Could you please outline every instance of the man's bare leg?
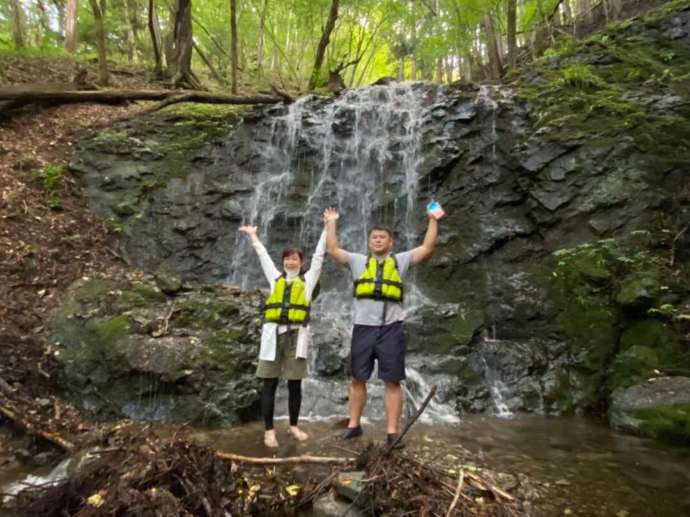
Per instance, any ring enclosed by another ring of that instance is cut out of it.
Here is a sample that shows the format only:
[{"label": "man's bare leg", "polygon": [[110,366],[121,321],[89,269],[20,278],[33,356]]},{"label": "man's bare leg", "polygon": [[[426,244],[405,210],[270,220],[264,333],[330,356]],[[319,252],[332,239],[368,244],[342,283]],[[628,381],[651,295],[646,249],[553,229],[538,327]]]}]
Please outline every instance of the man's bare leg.
[{"label": "man's bare leg", "polygon": [[361,423],[361,417],[367,401],[367,393],[366,382],[358,379],[352,378],[351,382],[349,398],[349,416],[348,427],[343,436],[344,439],[349,439],[357,437],[362,434]]},{"label": "man's bare leg", "polygon": [[385,382],[385,394],[384,396],[387,421],[387,434],[398,434],[400,431],[400,420],[403,402],[403,394],[401,386],[399,382]]},{"label": "man's bare leg", "polygon": [[351,383],[349,399],[349,418],[348,427],[351,428],[360,427],[361,416],[366,405],[367,399],[367,391],[366,382],[358,379],[352,378]]}]

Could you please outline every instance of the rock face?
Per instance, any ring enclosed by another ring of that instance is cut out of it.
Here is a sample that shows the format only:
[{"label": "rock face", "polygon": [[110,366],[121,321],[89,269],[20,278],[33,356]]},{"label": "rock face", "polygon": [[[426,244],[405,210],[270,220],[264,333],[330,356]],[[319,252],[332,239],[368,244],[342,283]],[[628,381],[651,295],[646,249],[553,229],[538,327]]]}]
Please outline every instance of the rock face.
[{"label": "rock face", "polygon": [[610,426],[617,430],[645,436],[651,436],[686,445],[690,444],[690,378],[686,377],[653,378],[647,382],[627,388],[620,388],[613,392],[609,414]]},{"label": "rock face", "polygon": [[59,364],[60,382],[66,391],[74,395],[82,406],[102,416],[119,417],[125,416],[134,419],[204,423],[227,423],[254,416],[257,412],[258,382],[254,375],[260,322],[257,318],[261,301],[259,294],[211,288],[191,290],[178,286],[177,292],[166,294],[162,289],[169,289],[172,275],[164,274],[157,279],[150,275],[132,279],[119,275],[83,278],[70,288],[61,307],[54,314],[50,324],[50,336],[57,345],[55,356]]},{"label": "rock face", "polygon": [[[399,229],[398,247],[413,247],[423,236],[425,220],[418,215],[428,198],[436,195],[446,209],[436,254],[416,271],[412,281],[424,295],[411,298],[409,365],[420,378],[441,383],[441,399],[459,411],[535,411],[547,413],[603,410],[611,392],[639,383],[657,371],[673,376],[689,371],[688,342],[690,231],[682,231],[690,220],[690,136],[688,3],[673,2],[673,9],[663,8],[551,53],[521,72],[510,86],[379,85],[367,90],[344,92],[337,100],[308,96],[292,106],[273,106],[243,113],[177,112],[135,122],[81,143],[71,166],[81,173],[93,208],[120,237],[120,251],[131,264],[154,269],[161,265],[195,281],[233,280],[254,287],[263,281],[252,251],[238,239],[236,229],[242,220],[258,221],[271,253],[297,241],[309,251],[320,233],[319,213],[326,205],[342,208],[341,242],[364,252],[364,227],[379,220]],[[322,280],[324,293],[317,306],[326,321],[315,331],[319,346],[312,368],[320,378],[346,378],[347,293],[351,287],[341,271],[327,263]]]}]

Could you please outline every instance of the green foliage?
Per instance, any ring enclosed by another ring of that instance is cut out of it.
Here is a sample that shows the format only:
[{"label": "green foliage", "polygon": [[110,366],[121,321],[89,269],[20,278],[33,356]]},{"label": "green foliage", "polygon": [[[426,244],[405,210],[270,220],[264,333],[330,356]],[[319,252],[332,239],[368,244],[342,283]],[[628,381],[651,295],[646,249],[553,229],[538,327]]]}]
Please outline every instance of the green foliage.
[{"label": "green foliage", "polygon": [[42,187],[48,191],[51,191],[55,189],[65,169],[63,165],[56,165],[48,165],[39,171],[39,176],[42,182]]},{"label": "green foliage", "polygon": [[60,195],[57,188],[65,169],[64,165],[53,164],[55,165],[48,165],[41,169],[38,174],[43,187],[46,191],[47,195],[46,203],[49,208],[53,209],[57,209],[61,208],[61,202]]},{"label": "green foliage", "polygon": [[121,234],[123,231],[123,227],[122,223],[118,218],[110,217],[105,219],[103,224],[108,232],[117,235]]},{"label": "green foliage", "polygon": [[595,73],[590,65],[582,64],[574,64],[559,70],[556,84],[563,87],[571,86],[580,89],[591,89],[602,88],[606,86],[605,81]]}]

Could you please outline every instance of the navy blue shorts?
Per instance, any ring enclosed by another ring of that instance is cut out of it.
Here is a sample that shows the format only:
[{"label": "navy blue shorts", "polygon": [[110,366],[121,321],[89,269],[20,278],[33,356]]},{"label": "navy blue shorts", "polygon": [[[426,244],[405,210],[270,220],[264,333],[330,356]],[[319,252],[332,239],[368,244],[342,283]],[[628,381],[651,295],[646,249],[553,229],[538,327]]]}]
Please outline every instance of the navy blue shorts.
[{"label": "navy blue shorts", "polygon": [[351,364],[352,377],[359,380],[365,381],[369,379],[373,370],[375,360],[378,360],[378,377],[385,382],[397,382],[405,379],[405,363],[406,341],[403,321],[399,321],[394,323],[382,326],[354,325],[352,337]]}]

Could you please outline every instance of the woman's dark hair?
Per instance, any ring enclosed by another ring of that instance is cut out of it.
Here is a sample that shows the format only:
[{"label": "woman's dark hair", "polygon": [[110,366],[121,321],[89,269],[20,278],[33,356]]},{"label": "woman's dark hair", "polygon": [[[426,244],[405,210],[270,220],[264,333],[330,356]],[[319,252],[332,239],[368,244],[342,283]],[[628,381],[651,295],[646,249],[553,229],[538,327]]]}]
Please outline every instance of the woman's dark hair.
[{"label": "woman's dark hair", "polygon": [[300,273],[301,275],[305,273],[304,264],[304,256],[303,251],[299,248],[287,248],[282,251],[281,265],[282,267],[283,260],[287,257],[294,254],[298,255],[302,263],[302,267],[300,269]]},{"label": "woman's dark hair", "polygon": [[304,256],[303,251],[299,248],[287,248],[283,250],[282,254],[281,261],[285,259],[287,257],[294,254],[297,254],[302,262],[304,261]]}]

